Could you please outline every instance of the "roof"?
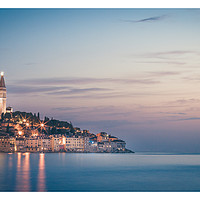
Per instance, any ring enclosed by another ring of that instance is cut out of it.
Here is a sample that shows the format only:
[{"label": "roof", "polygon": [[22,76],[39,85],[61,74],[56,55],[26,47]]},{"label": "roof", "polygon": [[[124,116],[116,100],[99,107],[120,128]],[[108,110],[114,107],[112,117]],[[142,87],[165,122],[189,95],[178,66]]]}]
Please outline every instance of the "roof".
[{"label": "roof", "polygon": [[120,142],[125,143],[125,141],[121,140],[115,140],[112,142]]},{"label": "roof", "polygon": [[1,87],[6,88],[5,84],[4,75],[1,75],[0,86]]}]

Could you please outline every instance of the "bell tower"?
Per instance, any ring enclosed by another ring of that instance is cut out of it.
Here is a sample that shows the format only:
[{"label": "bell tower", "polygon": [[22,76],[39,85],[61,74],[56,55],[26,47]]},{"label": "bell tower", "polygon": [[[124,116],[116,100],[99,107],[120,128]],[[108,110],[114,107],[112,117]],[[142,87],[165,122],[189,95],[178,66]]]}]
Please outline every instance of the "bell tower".
[{"label": "bell tower", "polygon": [[0,117],[1,119],[1,114],[4,113],[6,113],[6,89],[4,77],[4,72],[1,72],[0,88]]}]

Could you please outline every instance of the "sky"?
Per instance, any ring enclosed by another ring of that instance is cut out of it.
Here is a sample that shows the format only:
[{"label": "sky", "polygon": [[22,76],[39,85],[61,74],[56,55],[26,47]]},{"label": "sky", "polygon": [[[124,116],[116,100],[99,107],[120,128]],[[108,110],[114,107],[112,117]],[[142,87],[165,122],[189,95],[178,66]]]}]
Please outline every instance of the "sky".
[{"label": "sky", "polygon": [[200,9],[0,9],[0,71],[4,71],[7,90],[7,106],[12,106],[15,111],[40,112],[41,116],[53,117],[57,119],[71,121],[74,126],[83,129],[88,129],[95,134],[103,131],[116,136],[126,141],[127,147],[135,151],[152,151],[169,152],[200,153],[200,96],[199,92],[200,76]]}]

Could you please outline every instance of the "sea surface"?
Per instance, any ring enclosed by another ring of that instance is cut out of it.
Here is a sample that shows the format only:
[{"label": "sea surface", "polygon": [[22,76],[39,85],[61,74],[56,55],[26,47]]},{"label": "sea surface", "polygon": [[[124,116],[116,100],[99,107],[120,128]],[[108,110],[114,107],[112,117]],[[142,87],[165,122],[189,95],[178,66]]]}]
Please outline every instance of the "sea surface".
[{"label": "sea surface", "polygon": [[37,153],[16,153],[10,154],[4,153],[0,153],[0,191],[37,191],[66,192],[70,191],[77,192],[107,192],[128,192],[141,191],[139,192],[152,191],[200,191],[200,154],[189,154],[143,153],[127,154],[77,153],[47,153],[43,154]]}]

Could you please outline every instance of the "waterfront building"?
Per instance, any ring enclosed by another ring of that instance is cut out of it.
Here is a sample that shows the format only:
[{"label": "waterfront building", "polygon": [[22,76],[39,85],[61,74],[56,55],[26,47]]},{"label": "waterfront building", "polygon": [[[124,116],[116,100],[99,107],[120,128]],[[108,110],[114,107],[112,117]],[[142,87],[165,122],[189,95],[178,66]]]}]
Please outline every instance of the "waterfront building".
[{"label": "waterfront building", "polygon": [[2,113],[6,113],[6,89],[4,77],[4,73],[2,72],[1,72],[0,87],[0,118]]},{"label": "waterfront building", "polygon": [[76,137],[72,137],[66,138],[66,150],[69,151],[74,151],[83,152],[85,149],[85,138],[80,136]]},{"label": "waterfront building", "polygon": [[25,137],[17,137],[15,140],[15,151],[22,152],[20,151],[24,151],[25,139]]},{"label": "waterfront building", "polygon": [[98,152],[98,143],[95,141],[90,140],[89,143],[88,152]]},{"label": "waterfront building", "polygon": [[59,142],[60,140],[58,135],[54,135],[56,136],[51,137],[52,143],[52,151],[54,152],[58,152],[60,150],[60,146]]},{"label": "waterfront building", "polygon": [[52,151],[53,144],[52,146],[53,141],[50,137],[46,136],[44,137],[42,137],[38,138],[38,141],[39,151],[49,152]]},{"label": "waterfront building", "polygon": [[116,145],[116,149],[120,151],[125,151],[126,149],[126,142],[125,142],[122,140],[118,140],[120,139],[114,141],[112,142]]},{"label": "waterfront building", "polygon": [[31,136],[33,137],[27,137],[25,138],[25,142],[24,147],[25,151],[30,152],[39,152],[40,148],[39,150],[39,142],[38,137]]},{"label": "waterfront building", "polygon": [[0,152],[13,152],[14,151],[14,147],[13,138],[11,138],[7,136],[0,136]]},{"label": "waterfront building", "polygon": [[114,152],[123,151],[121,152],[125,151],[125,147],[126,143],[122,140],[115,140],[113,141],[108,141],[100,142],[96,143],[98,144],[98,152]]}]

